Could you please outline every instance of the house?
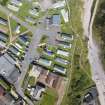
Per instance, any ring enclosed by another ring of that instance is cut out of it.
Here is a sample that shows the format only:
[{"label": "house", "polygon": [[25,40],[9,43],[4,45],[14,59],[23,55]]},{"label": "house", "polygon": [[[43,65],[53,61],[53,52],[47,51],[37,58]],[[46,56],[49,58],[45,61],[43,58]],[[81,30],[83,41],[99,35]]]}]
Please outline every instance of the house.
[{"label": "house", "polygon": [[50,56],[50,57],[54,57],[55,56],[54,53],[45,51],[43,51],[43,55]]},{"label": "house", "polygon": [[62,8],[61,13],[65,23],[69,22],[69,15],[68,10],[67,12],[64,8],[63,10]]},{"label": "house", "polygon": [[14,97],[9,93],[5,91],[3,87],[1,85],[0,88],[0,105],[13,105],[15,101]]},{"label": "house", "polygon": [[25,21],[31,23],[31,24],[35,24],[36,22],[34,18],[30,16],[26,16],[28,17],[25,17]]},{"label": "house", "polygon": [[59,46],[61,47],[70,49],[72,46],[73,45],[65,42],[59,42],[58,45]]},{"label": "house", "polygon": [[50,72],[46,70],[42,69],[38,78],[38,81],[44,84],[46,84],[44,85],[50,88],[53,88],[57,90],[60,88],[63,78],[60,76]]},{"label": "house", "polygon": [[69,57],[69,52],[62,50],[57,50],[57,54],[60,55],[67,57]]},{"label": "house", "polygon": [[16,99],[20,98],[19,97],[18,93],[12,89],[11,90],[10,92],[12,96]]},{"label": "house", "polygon": [[60,25],[61,21],[60,15],[56,14],[58,15],[53,15],[52,18],[52,24],[57,26]]},{"label": "house", "polygon": [[61,64],[65,64],[64,65],[70,64],[68,63],[70,62],[62,58],[58,57],[54,59],[56,60],[55,61]]},{"label": "house", "polygon": [[72,41],[73,39],[73,35],[65,33],[61,33],[61,37],[66,40]]},{"label": "house", "polygon": [[21,27],[19,23],[16,27],[15,32],[17,34],[21,33],[20,32],[20,29]]},{"label": "house", "polygon": [[66,68],[56,65],[54,67],[54,71],[52,72],[54,72],[65,75],[66,73]]},{"label": "house", "polygon": [[20,38],[26,42],[30,42],[30,36],[26,34],[22,34],[24,35],[20,35],[19,38]]},{"label": "house", "polygon": [[14,46],[11,46],[8,50],[8,52],[10,52],[17,56],[19,56],[21,54],[19,50]]},{"label": "house", "polygon": [[30,45],[29,44],[29,41],[24,38],[20,36],[19,38],[18,36],[18,42],[26,46]]},{"label": "house", "polygon": [[37,100],[37,101],[41,99],[43,92],[45,92],[45,87],[46,89],[45,85],[39,82],[36,82],[38,83],[34,86],[30,88],[27,89],[30,91],[30,94],[32,98],[33,99]]},{"label": "house", "polygon": [[0,57],[0,69],[1,67],[0,71],[0,75],[4,77],[7,81],[13,84],[17,81],[20,75],[19,69],[16,68],[15,65],[16,62],[7,54],[4,54],[4,55]]},{"label": "house", "polygon": [[29,10],[29,14],[33,15],[34,16],[38,16],[39,15],[38,8],[33,8]]},{"label": "house", "polygon": [[8,35],[4,34],[6,33],[0,32],[0,40],[4,42],[6,42],[8,39]]},{"label": "house", "polygon": [[65,4],[66,4],[65,0],[61,1],[59,1],[53,4],[51,8],[57,9],[58,8],[64,8]]},{"label": "house", "polygon": [[3,96],[5,92],[4,88],[0,85],[0,96]]},{"label": "house", "polygon": [[15,46],[20,49],[24,48],[18,43],[15,43]]},{"label": "house", "polygon": [[5,19],[1,17],[0,18],[0,24],[5,25],[7,25],[8,21]]},{"label": "house", "polygon": [[0,42],[0,48],[5,48],[6,47],[6,43],[1,41]]},{"label": "house", "polygon": [[88,104],[92,102],[90,101],[96,100],[98,96],[98,93],[96,87],[93,87],[85,94],[83,102],[85,103],[89,103]]},{"label": "house", "polygon": [[73,40],[73,35],[65,33],[59,33],[59,35],[57,35],[56,40],[65,42],[69,42]]},{"label": "house", "polygon": [[52,63],[53,62],[47,59],[41,58],[38,60],[38,63],[43,66],[50,67]]},{"label": "house", "polygon": [[11,11],[18,12],[19,11],[19,7],[18,7],[15,5],[11,3],[7,5],[8,9],[13,10]]},{"label": "house", "polygon": [[36,79],[39,77],[40,73],[40,67],[38,67],[35,65],[33,65],[32,69],[29,73],[30,78],[31,76],[36,78],[34,79]]},{"label": "house", "polygon": [[11,0],[10,2],[15,5],[18,6],[22,6],[22,2],[19,0]]}]

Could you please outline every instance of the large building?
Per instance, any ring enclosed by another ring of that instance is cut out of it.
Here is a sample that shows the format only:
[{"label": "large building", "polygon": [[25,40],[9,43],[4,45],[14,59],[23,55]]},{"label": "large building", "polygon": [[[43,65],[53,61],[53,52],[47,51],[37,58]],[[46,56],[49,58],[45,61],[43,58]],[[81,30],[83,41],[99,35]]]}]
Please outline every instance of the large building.
[{"label": "large building", "polygon": [[14,83],[17,81],[20,74],[19,70],[15,67],[15,62],[8,54],[4,54],[4,55],[0,57],[0,69],[1,67],[0,71],[0,75],[4,77],[6,80],[7,78],[7,81],[13,84]]}]

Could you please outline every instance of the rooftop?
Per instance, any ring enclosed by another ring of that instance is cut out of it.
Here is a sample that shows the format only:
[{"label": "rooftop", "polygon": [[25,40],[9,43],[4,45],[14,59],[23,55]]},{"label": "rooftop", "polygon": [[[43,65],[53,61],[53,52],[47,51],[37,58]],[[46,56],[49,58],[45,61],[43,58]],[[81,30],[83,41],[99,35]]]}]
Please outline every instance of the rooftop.
[{"label": "rooftop", "polygon": [[3,68],[0,70],[0,74],[5,78],[11,83],[17,82],[16,81],[18,78],[20,74],[19,71],[15,66],[15,61],[7,54],[3,55],[5,56],[0,57],[0,68]]}]

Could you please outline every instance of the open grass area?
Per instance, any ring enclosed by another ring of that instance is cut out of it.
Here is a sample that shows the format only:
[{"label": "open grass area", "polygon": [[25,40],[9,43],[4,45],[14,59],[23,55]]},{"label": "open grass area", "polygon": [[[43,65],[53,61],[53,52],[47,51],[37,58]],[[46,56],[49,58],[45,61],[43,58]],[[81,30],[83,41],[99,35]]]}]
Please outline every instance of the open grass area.
[{"label": "open grass area", "polygon": [[26,18],[24,17],[29,15],[29,14],[28,10],[29,12],[29,10],[32,6],[31,2],[29,2],[25,0],[21,1],[23,2],[23,5],[21,6],[19,11],[17,15],[23,19]]},{"label": "open grass area", "polygon": [[[15,20],[11,19],[10,20],[11,29],[14,36],[15,35],[16,35],[15,31],[17,26],[18,26],[18,24]],[[20,26],[20,34],[26,31],[28,30],[23,26]]]},{"label": "open grass area", "polygon": [[74,35],[74,42],[72,52],[71,50],[72,55],[71,60],[72,58],[70,69],[67,74],[68,74],[69,82],[67,86],[67,90],[66,91],[61,105],[81,105],[82,103],[83,97],[85,93],[85,89],[86,89],[94,85],[94,83],[91,78],[91,71],[89,62],[87,58],[88,53],[87,44],[87,43],[83,35],[83,30],[81,18],[83,8],[83,4],[82,0],[69,0],[69,4],[70,12],[70,22],[65,24],[62,24],[62,29],[64,32],[71,33]]},{"label": "open grass area", "polygon": [[55,103],[57,99],[57,92],[56,94],[55,90],[51,89],[47,89],[41,101],[38,105],[55,105]]},{"label": "open grass area", "polygon": [[0,17],[5,18],[3,19],[7,19],[7,17],[4,13],[0,11]]}]

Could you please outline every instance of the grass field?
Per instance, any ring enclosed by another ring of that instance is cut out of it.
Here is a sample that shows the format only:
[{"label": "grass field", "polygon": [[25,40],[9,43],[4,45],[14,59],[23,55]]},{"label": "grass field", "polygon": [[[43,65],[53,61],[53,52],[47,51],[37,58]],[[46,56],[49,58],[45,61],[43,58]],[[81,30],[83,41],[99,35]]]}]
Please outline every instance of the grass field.
[{"label": "grass field", "polygon": [[23,0],[23,5],[21,6],[19,11],[17,15],[23,19],[26,18],[24,17],[29,15],[29,14],[28,10],[29,12],[29,10],[32,6],[32,4],[27,1]]},{"label": "grass field", "polygon": [[38,105],[54,105],[57,99],[57,95],[55,91],[52,89],[47,89],[44,95],[42,100],[41,101]]}]

